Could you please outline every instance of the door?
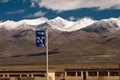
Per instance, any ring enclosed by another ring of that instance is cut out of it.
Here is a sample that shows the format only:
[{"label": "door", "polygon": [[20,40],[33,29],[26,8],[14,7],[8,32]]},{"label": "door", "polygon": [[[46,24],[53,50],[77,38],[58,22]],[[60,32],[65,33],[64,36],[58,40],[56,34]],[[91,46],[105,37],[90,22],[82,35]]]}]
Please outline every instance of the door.
[{"label": "door", "polygon": [[86,72],[83,72],[83,80],[86,80]]}]

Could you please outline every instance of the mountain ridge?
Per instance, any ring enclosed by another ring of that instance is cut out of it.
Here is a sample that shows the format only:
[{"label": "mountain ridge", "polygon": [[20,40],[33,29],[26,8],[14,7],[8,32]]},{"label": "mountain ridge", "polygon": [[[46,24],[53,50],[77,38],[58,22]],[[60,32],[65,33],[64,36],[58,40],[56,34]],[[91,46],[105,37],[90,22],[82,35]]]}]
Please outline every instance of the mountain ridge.
[{"label": "mountain ridge", "polygon": [[69,21],[64,19],[60,17],[56,17],[56,18],[49,20],[45,18],[40,18],[31,20],[27,20],[26,18],[26,20],[22,20],[17,22],[13,21],[9,21],[1,22],[0,24],[0,28],[4,27],[8,29],[9,30],[17,29],[18,28],[22,25],[26,25],[32,27],[33,30],[36,30],[36,27],[47,23],[49,26],[47,27],[52,27],[50,28],[65,32],[66,30],[66,32],[70,32],[79,30],[83,28],[85,28],[92,25],[101,24],[105,24],[106,26],[105,22],[106,23],[111,25],[112,23],[118,26],[119,29],[120,25],[120,19],[118,18],[114,18],[99,20],[100,21],[96,20],[93,20],[89,18],[84,18],[77,21]]},{"label": "mountain ridge", "polygon": [[[31,25],[25,24],[25,23],[18,26],[17,25],[18,28],[8,30],[8,29],[5,28],[10,26],[10,25],[6,24],[8,25],[5,27],[5,25],[0,27],[0,60],[3,65],[4,64],[42,64],[45,62],[43,61],[45,58],[45,48],[37,48],[35,45],[35,30],[43,30],[49,28],[48,32],[49,38],[49,55],[50,59],[49,60],[50,64],[65,64],[78,63],[78,64],[82,62],[112,62],[119,63],[120,59],[120,53],[119,55],[120,50],[120,46],[119,48],[120,42],[120,37],[119,39],[120,33],[120,28],[119,24],[120,20],[119,18],[113,18],[104,20],[96,21],[94,23],[89,25],[85,27],[83,27],[83,25],[86,25],[87,21],[90,21],[87,19],[81,19],[83,23],[82,27],[76,22],[70,22],[70,27],[67,25],[69,22],[69,21],[61,19],[63,18],[58,17],[56,22],[56,19],[50,20],[44,19],[48,21],[42,23],[38,25]],[[21,59],[24,61],[19,63],[12,60],[16,60],[21,61]],[[4,62],[3,64],[2,62],[3,60]],[[38,24],[38,22],[35,23]],[[78,24],[77,25],[77,26],[74,25]],[[59,27],[60,29],[57,28]]]}]

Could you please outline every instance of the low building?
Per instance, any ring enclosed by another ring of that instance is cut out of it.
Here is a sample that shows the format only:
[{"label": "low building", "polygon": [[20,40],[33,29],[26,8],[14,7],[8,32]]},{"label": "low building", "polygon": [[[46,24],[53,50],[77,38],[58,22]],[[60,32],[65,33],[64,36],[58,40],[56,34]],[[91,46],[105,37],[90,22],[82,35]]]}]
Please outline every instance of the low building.
[{"label": "low building", "polygon": [[[49,70],[48,77],[49,75],[49,80],[120,80],[120,65],[118,64],[86,64],[74,65],[68,64],[70,65],[51,65],[49,66]],[[46,80],[46,66],[37,65],[31,66],[32,65],[28,66],[1,66],[0,69],[0,80]]]}]

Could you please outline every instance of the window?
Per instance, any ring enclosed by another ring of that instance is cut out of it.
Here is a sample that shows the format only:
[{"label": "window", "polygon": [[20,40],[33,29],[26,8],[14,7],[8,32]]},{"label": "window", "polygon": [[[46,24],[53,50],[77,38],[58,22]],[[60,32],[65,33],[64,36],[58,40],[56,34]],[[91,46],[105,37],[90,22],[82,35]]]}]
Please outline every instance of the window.
[{"label": "window", "polygon": [[5,74],[5,77],[7,77],[7,74]]},{"label": "window", "polygon": [[76,72],[67,72],[67,76],[76,76]]},{"label": "window", "polygon": [[45,75],[43,74],[33,74],[34,77],[45,77]]},{"label": "window", "polygon": [[11,74],[8,76],[13,77],[20,77],[20,74]]},{"label": "window", "polygon": [[108,72],[106,71],[100,71],[99,74],[99,76],[108,76]]},{"label": "window", "polygon": [[77,76],[81,76],[81,72],[77,72]]},{"label": "window", "polygon": [[3,74],[0,74],[0,77],[3,77]]},{"label": "window", "polygon": [[57,72],[56,71],[55,76],[60,77],[60,76],[64,76],[64,72]]},{"label": "window", "polygon": [[114,72],[110,72],[110,76],[119,76],[119,72],[115,71]]},{"label": "window", "polygon": [[22,74],[22,77],[27,77],[27,74]]},{"label": "window", "polygon": [[29,74],[29,77],[32,77],[32,74]]},{"label": "window", "polygon": [[92,72],[88,72],[88,76],[97,76],[97,72],[93,71],[95,72],[90,71]]}]

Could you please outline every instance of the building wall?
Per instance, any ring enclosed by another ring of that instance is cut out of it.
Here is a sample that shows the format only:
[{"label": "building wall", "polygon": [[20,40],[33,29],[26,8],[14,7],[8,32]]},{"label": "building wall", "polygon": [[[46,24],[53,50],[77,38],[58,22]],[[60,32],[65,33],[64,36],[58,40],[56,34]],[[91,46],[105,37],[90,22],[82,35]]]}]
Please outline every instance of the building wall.
[{"label": "building wall", "polygon": [[48,73],[49,79],[50,80],[55,80],[55,72],[50,72]]},{"label": "building wall", "polygon": [[[120,71],[116,71],[119,72],[119,75],[113,76],[110,75],[110,71],[109,70],[107,71],[106,70],[102,72],[107,72],[108,73],[106,74],[103,73],[103,75],[100,75],[100,72],[102,71],[95,70],[97,71],[93,70],[94,73],[95,71],[96,73],[95,77],[94,75],[87,74],[89,73],[89,69],[88,71],[81,71],[81,76],[78,76],[77,73],[78,71],[73,70],[72,72],[71,69],[69,72],[69,70],[65,72],[65,80],[120,80]],[[72,73],[73,72],[73,75],[69,74],[69,75],[66,73],[71,72]],[[92,73],[92,70],[90,70],[91,71]],[[115,72],[115,71],[114,70],[114,72]],[[76,73],[76,74],[75,75],[75,73]],[[85,75],[84,76],[84,74],[85,74]]]},{"label": "building wall", "polygon": [[[69,69],[71,70],[67,69],[66,71],[66,69],[62,72],[49,71],[48,76],[49,74],[49,80],[116,80],[120,80],[120,74],[120,69],[83,69],[85,70],[79,69]],[[18,72],[14,73],[16,72],[12,71],[14,72],[5,71],[1,72],[0,73],[0,80],[46,80],[46,74],[45,70],[44,72],[38,72],[40,71],[36,72],[33,71],[29,72],[30,73],[23,71],[25,72],[20,72],[16,73]],[[109,72],[118,72],[119,74],[119,75],[115,76],[111,76],[110,74],[112,74]],[[107,72],[107,75],[104,75],[100,76],[100,72],[102,71],[105,72],[103,71]],[[96,73],[95,77],[93,74],[91,75],[90,76],[89,72],[96,72]],[[57,74],[59,75],[56,75]],[[85,76],[85,79],[84,78]]]}]

